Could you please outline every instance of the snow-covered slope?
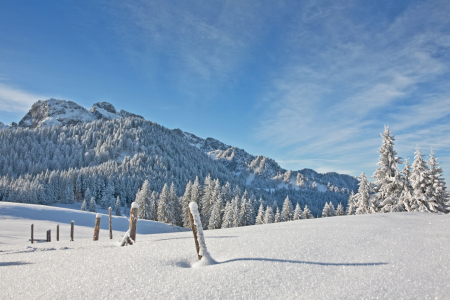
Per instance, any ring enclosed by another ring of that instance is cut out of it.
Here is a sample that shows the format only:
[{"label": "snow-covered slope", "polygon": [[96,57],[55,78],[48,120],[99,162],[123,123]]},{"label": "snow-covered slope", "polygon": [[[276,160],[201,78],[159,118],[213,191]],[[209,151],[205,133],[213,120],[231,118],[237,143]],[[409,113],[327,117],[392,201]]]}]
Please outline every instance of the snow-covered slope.
[{"label": "snow-covered slope", "polygon": [[[70,205],[59,204],[60,207],[39,205],[4,202],[0,202],[0,248],[5,244],[25,244],[30,238],[30,230],[31,224],[34,224],[35,232],[35,238],[40,239],[45,238],[47,229],[52,231],[52,239],[56,239],[56,225],[60,224],[60,234],[61,240],[68,240],[70,235],[70,224],[72,220],[75,222],[75,239],[92,239],[96,213],[79,211],[81,204],[77,203]],[[138,233],[144,235],[148,234],[163,233],[186,231],[186,229],[162,223],[146,220],[138,220]],[[122,234],[128,230],[129,223],[129,219],[123,216],[113,216],[112,221],[113,231],[115,235]],[[100,238],[109,238],[108,211],[100,209],[98,211],[103,216],[101,224]]]},{"label": "snow-covered slope", "polygon": [[[218,264],[192,269],[196,256],[192,232],[151,235],[137,234],[137,242],[134,246],[118,247],[115,241],[102,238],[96,243],[91,239],[22,245],[1,245],[0,260],[0,288],[3,299],[53,299],[57,298],[86,299],[148,299],[398,299],[447,299],[450,292],[450,219],[448,215],[417,213],[393,213],[389,214],[361,215],[296,221],[282,223],[206,231],[205,236],[207,248]],[[12,227],[0,229],[2,236],[9,234]]]},{"label": "snow-covered slope", "polygon": [[106,102],[101,102],[95,103],[90,111],[79,105],[71,101],[52,99],[43,101],[39,100],[38,102],[34,103],[30,110],[22,119],[17,126],[24,127],[30,127],[32,128],[48,126],[67,125],[76,124],[82,122],[91,122],[100,119],[114,119],[132,116],[142,118],[141,116],[135,115],[125,111],[121,110],[117,113],[113,105]]}]

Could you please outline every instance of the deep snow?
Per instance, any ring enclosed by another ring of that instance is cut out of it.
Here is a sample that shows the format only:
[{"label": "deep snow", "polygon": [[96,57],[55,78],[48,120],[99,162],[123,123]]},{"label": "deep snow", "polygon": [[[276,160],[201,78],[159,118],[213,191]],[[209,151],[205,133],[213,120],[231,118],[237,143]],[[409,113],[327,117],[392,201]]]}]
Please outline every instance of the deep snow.
[{"label": "deep snow", "polygon": [[[283,223],[204,231],[207,248],[218,264],[196,268],[192,267],[197,258],[192,232],[184,232],[149,235],[138,234],[135,246],[118,247],[116,242],[103,237],[97,242],[92,241],[92,235],[87,239],[36,244],[0,245],[0,290],[3,298],[34,299],[72,298],[77,299],[95,298],[108,299],[215,299],[219,298],[256,299],[376,299],[426,299],[433,298],[446,299],[450,293],[450,215],[418,213],[393,213],[387,214],[348,216],[296,221]],[[21,204],[7,204],[16,207],[17,217],[22,210],[26,215],[26,226],[28,235],[30,216]],[[10,219],[0,220],[2,240],[9,227]],[[93,228],[95,214],[92,215],[91,229]]]}]

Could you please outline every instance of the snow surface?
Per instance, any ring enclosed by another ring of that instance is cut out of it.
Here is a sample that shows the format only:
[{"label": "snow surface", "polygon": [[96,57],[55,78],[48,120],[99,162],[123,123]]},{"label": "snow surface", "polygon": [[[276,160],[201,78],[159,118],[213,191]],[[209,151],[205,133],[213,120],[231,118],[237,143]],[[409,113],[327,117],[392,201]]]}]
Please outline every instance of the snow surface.
[{"label": "snow surface", "polygon": [[[216,230],[209,230],[204,232],[209,251],[218,264],[197,268],[193,267],[197,259],[192,233],[184,232],[138,236],[136,245],[118,248],[116,241],[101,237],[98,242],[92,242],[92,230],[87,239],[75,238],[74,242],[68,241],[21,245],[0,245],[0,288],[3,299],[93,299],[150,299],[370,299],[448,299],[450,292],[450,215],[418,213],[393,213],[385,214],[346,216]],[[8,211],[15,211],[17,223],[9,223],[13,218],[1,221],[1,239],[18,232],[17,225],[24,221],[28,236],[30,218],[40,216],[39,211],[23,209],[29,205],[7,204]],[[0,203],[3,215],[5,203]],[[94,215],[90,214],[93,227]]]},{"label": "snow surface", "polygon": [[[79,211],[81,204],[77,203],[70,205],[58,204],[59,207],[5,202],[0,202],[0,247],[6,244],[30,244],[31,224],[34,224],[34,237],[37,239],[44,239],[46,235],[46,231],[50,229],[52,232],[52,240],[56,240],[56,226],[60,224],[60,240],[69,240],[70,234],[70,224],[73,219],[75,224],[74,239],[92,239],[93,229],[95,225],[96,213]],[[143,235],[148,234],[187,231],[187,229],[147,220],[138,220],[137,233]],[[112,222],[113,234],[122,236],[129,229],[129,216],[116,216],[112,215]],[[109,239],[109,222],[101,222],[99,239]],[[106,219],[110,218],[108,210],[102,210],[98,210]],[[77,210],[67,208],[76,208]]]}]

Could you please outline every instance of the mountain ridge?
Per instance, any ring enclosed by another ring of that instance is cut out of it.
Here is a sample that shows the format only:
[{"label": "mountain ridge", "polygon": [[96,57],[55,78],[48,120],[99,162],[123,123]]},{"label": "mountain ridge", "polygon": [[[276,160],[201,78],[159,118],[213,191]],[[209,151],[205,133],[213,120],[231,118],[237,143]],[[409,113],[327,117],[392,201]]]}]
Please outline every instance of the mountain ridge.
[{"label": "mountain ridge", "polygon": [[[332,172],[322,174],[310,169],[304,169],[296,171],[283,169],[275,160],[261,155],[256,156],[248,153],[243,149],[226,144],[216,139],[209,137],[205,139],[199,137],[194,134],[186,132],[177,128],[171,130],[174,134],[181,136],[192,146],[204,152],[212,159],[220,161],[224,166],[249,185],[259,189],[276,190],[281,188],[301,190],[308,189],[324,192],[328,190],[334,192],[349,194],[351,190],[357,190],[357,179],[349,175]],[[51,98],[47,100],[40,100],[33,104],[30,110],[16,126],[26,128],[32,128],[52,126],[68,126],[80,123],[91,122],[103,119],[109,120],[123,118],[136,118],[146,120],[141,116],[122,110],[117,111],[113,105],[107,102],[100,102],[94,103],[90,111],[73,101],[55,99]]]}]

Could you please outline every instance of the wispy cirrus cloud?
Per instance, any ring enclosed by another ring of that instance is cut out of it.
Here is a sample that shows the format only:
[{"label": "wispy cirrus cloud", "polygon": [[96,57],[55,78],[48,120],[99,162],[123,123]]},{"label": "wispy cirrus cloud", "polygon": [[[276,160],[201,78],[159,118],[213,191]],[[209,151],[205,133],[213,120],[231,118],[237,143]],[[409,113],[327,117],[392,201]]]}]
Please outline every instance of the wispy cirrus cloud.
[{"label": "wispy cirrus cloud", "polygon": [[47,99],[48,97],[43,96],[32,93],[0,82],[0,111],[13,112],[27,112],[30,108],[33,103],[40,99]]},{"label": "wispy cirrus cloud", "polygon": [[[450,6],[444,1],[436,2],[411,3],[394,17],[390,17],[380,24],[373,24],[369,13],[356,20],[349,17],[349,11],[356,8],[349,2],[326,6],[319,4],[311,4],[308,9],[314,13],[312,17],[306,13],[299,19],[287,45],[293,55],[287,57],[285,69],[274,77],[271,88],[262,102],[269,107],[257,131],[260,139],[286,149],[286,156],[328,159],[320,167],[331,169],[356,169],[367,170],[367,162],[377,158],[376,150],[382,144],[378,133],[383,131],[383,125],[389,124],[394,133],[398,135],[398,142],[415,143],[427,146],[431,143],[438,149],[449,149],[447,127],[450,123],[450,56],[450,22],[446,16],[450,13]],[[331,161],[337,157],[348,166]],[[436,120],[441,120],[437,127]]]}]

